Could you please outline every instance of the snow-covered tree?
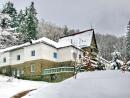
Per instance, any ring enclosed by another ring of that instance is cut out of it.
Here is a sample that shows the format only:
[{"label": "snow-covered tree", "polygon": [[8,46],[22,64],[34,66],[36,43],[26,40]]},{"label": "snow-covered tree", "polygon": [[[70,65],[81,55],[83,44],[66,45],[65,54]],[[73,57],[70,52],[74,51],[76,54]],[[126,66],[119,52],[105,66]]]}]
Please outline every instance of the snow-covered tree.
[{"label": "snow-covered tree", "polygon": [[[0,48],[4,48],[18,44],[18,36],[19,34],[15,32],[15,28],[12,28],[6,24],[6,20],[5,23],[2,25],[1,25],[0,30]],[[4,14],[0,13],[0,19],[1,23],[3,22],[1,21],[5,20],[3,19],[10,20],[10,18],[8,14]]]},{"label": "snow-covered tree", "polygon": [[6,14],[8,14],[10,17],[11,18],[9,22],[8,20],[8,25],[12,28],[14,28],[18,26],[17,13],[16,9],[14,8],[14,4],[13,3],[9,1],[10,2],[7,2],[4,6],[4,7],[1,12],[1,13]]},{"label": "snow-covered tree", "polygon": [[25,15],[23,11],[24,10],[20,10],[20,12],[19,12],[17,17],[18,23],[18,32],[22,32],[24,28],[22,27],[26,24],[24,24],[25,19]]},{"label": "snow-covered tree", "polygon": [[127,31],[128,29],[127,36],[127,59],[130,60],[130,20],[127,26]]},{"label": "snow-covered tree", "polygon": [[28,35],[26,37],[28,38],[25,38],[25,41],[27,41],[31,39],[36,39],[36,36],[38,32],[37,30],[38,24],[38,20],[36,16],[37,14],[36,9],[34,7],[34,2],[31,2],[31,4],[27,9],[26,7],[25,15],[26,13],[25,20],[25,26],[26,24],[24,31],[25,29],[25,33],[27,33],[24,35]]},{"label": "snow-covered tree", "polygon": [[123,65],[123,61],[119,59],[121,59],[121,53],[115,50],[112,54],[111,52],[113,59],[112,57],[112,62],[113,68],[114,70],[117,66],[117,69],[120,69],[121,65]]},{"label": "snow-covered tree", "polygon": [[0,13],[0,26],[3,30],[4,29],[8,28],[9,24],[8,24],[10,20],[10,18],[8,14],[4,14]]}]

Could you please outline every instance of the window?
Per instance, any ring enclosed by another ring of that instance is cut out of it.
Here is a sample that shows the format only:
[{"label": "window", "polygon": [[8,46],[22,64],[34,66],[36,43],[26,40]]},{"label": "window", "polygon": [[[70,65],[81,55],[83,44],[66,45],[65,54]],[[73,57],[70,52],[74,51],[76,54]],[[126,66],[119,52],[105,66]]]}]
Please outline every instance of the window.
[{"label": "window", "polygon": [[35,64],[31,64],[31,72],[35,72]]},{"label": "window", "polygon": [[53,56],[56,60],[57,58],[57,53],[55,52],[54,51]]},{"label": "window", "polygon": [[21,70],[17,69],[17,77],[20,77],[20,71]]},{"label": "window", "polygon": [[6,62],[6,58],[4,56],[3,60],[4,64]]},{"label": "window", "polygon": [[80,60],[82,56],[80,55],[82,54],[79,54],[79,58]]},{"label": "window", "polygon": [[3,68],[2,71],[2,73],[6,73],[6,68]]},{"label": "window", "polygon": [[31,56],[35,56],[35,50],[32,50],[31,52]]},{"label": "window", "polygon": [[73,59],[76,59],[77,57],[77,53],[73,52],[72,56],[73,54]]},{"label": "window", "polygon": [[20,55],[17,55],[17,60],[20,60]]}]

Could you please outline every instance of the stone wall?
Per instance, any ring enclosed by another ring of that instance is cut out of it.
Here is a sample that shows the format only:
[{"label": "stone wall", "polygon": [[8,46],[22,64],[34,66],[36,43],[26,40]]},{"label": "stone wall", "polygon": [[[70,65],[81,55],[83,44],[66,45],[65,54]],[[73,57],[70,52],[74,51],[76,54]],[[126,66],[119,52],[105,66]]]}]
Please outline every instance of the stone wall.
[{"label": "stone wall", "polygon": [[[8,76],[13,76],[19,78],[33,80],[43,80],[55,82],[56,81],[61,81],[72,76],[73,73],[56,74],[57,79],[56,77],[56,79],[52,79],[53,76],[50,75],[46,76],[42,76],[42,73],[44,69],[59,67],[66,66],[73,66],[74,62],[73,61],[59,62],[55,62],[47,60],[41,59],[38,60],[28,61],[24,63],[15,65],[8,66],[2,67],[0,69],[0,73]],[[35,71],[33,72],[31,72],[31,66],[33,63]]]}]

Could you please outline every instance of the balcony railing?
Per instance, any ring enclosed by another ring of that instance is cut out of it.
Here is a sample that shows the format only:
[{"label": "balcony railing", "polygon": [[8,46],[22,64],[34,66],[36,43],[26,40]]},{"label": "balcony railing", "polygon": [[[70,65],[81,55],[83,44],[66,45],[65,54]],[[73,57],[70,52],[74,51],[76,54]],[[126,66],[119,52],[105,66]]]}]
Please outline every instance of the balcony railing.
[{"label": "balcony railing", "polygon": [[[48,75],[53,74],[62,73],[75,72],[75,68],[73,67],[56,67],[58,68],[54,68],[44,69],[42,75]],[[83,69],[80,70],[81,72],[85,70]]]}]

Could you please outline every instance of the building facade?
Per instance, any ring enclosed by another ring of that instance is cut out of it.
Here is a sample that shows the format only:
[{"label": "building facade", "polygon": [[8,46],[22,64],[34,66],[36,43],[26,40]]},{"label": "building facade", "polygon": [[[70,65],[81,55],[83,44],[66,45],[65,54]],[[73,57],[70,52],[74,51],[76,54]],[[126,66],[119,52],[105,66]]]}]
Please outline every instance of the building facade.
[{"label": "building facade", "polygon": [[61,42],[65,42],[68,41],[75,46],[80,48],[84,50],[85,51],[89,52],[89,54],[91,57],[91,59],[96,61],[96,60],[98,53],[98,49],[96,40],[95,35],[94,29],[90,29],[88,30],[82,31],[77,33],[71,34],[70,35],[61,37],[59,41]]},{"label": "building facade", "polygon": [[38,79],[42,77],[43,71],[44,69],[60,67],[70,67],[74,66],[74,62],[81,63],[81,58],[83,58],[85,51],[89,52],[89,54],[93,60],[97,57],[98,51],[97,45],[95,37],[95,34],[93,29],[90,29],[66,36],[60,38],[58,42],[53,41],[45,37],[41,38],[37,40],[32,40],[32,41],[21,45],[15,46],[10,47],[5,49],[0,50],[0,73],[7,75],[15,76],[20,78],[29,79]]},{"label": "building facade", "polygon": [[57,43],[44,37],[40,39],[32,42],[33,43],[26,43],[22,45],[10,47],[2,50],[0,52],[0,73],[8,75],[12,75],[18,77],[23,77],[28,79],[29,78],[37,78],[33,76],[41,76],[44,69],[49,68],[65,66],[73,66],[73,63],[75,59],[73,56],[74,52],[75,53],[77,54],[77,58],[76,58],[79,63],[80,61],[80,60],[79,56],[83,56],[83,50],[72,45],[73,44],[68,43],[62,44],[64,43]]}]

